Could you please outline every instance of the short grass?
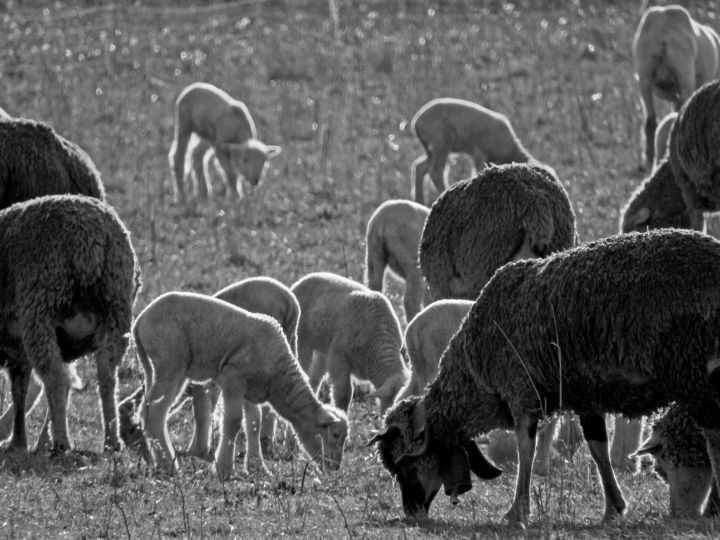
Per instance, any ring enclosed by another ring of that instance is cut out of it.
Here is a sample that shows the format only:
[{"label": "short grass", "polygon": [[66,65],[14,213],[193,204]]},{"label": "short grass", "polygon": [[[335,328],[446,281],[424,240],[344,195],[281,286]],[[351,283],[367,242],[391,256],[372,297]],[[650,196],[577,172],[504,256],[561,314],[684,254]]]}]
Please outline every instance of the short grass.
[{"label": "short grass", "polygon": [[[142,267],[144,285],[136,306],[137,312],[161,292],[178,289],[210,293],[240,278],[266,274],[289,284],[310,271],[328,270],[362,280],[365,224],[372,210],[385,199],[410,197],[409,167],[422,150],[407,127],[412,115],[426,100],[443,95],[469,99],[507,114],[531,154],[555,167],[573,202],[581,241],[594,240],[617,232],[620,208],[641,178],[640,109],[634,83],[630,44],[639,16],[637,3],[584,1],[515,2],[336,0],[338,19],[329,16],[328,3],[317,0],[263,0],[215,4],[151,0],[113,5],[96,2],[0,2],[0,105],[11,114],[44,120],[89,151],[103,175],[109,199],[130,229]],[[82,464],[50,462],[41,455],[25,461],[6,460],[0,471],[0,537],[385,537],[712,538],[720,535],[717,521],[667,521],[667,488],[652,475],[619,476],[631,508],[622,524],[601,525],[602,496],[590,459],[582,451],[571,464],[557,463],[556,475],[533,482],[533,519],[526,531],[508,528],[500,519],[512,500],[513,470],[492,482],[478,482],[455,508],[441,495],[430,511],[435,520],[424,529],[402,523],[399,491],[365,443],[382,421],[361,399],[350,407],[352,427],[342,472],[317,479],[301,456],[268,463],[277,478],[264,483],[239,476],[221,485],[206,462],[181,458],[182,475],[167,481],[148,476],[145,465],[126,452],[110,457],[100,455],[101,429],[94,391],[75,395],[69,420],[76,447],[90,452]],[[263,141],[284,146],[254,195],[252,212],[239,213],[220,199],[187,212],[172,205],[171,175],[166,156],[172,139],[174,99],[184,86],[196,80],[214,83],[249,104]],[[122,394],[139,384],[142,377],[131,354],[121,370]],[[187,444],[191,423],[187,410],[170,423],[179,449]],[[714,24],[715,2],[694,2],[693,14]],[[470,165],[461,157],[452,164],[452,179],[469,176]],[[401,282],[388,279],[389,295],[401,314]],[[94,381],[92,362],[80,362],[84,379]]]}]

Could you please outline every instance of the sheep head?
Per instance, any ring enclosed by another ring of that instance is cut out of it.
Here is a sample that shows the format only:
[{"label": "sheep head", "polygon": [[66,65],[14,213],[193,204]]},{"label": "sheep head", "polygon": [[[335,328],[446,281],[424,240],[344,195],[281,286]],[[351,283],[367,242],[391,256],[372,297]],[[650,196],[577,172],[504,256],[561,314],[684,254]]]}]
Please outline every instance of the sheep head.
[{"label": "sheep head", "polygon": [[378,449],[382,462],[392,475],[396,476],[400,485],[402,502],[406,518],[420,522],[426,520],[429,508],[441,485],[446,493],[456,504],[458,496],[470,490],[472,486],[470,470],[483,480],[497,477],[502,471],[487,460],[472,439],[456,441],[433,439],[427,430],[424,399],[414,396],[397,404],[388,414],[385,420],[386,430],[376,435],[368,444],[378,443]]},{"label": "sheep head", "polygon": [[250,185],[254,186],[258,184],[266,165],[267,160],[281,153],[281,147],[273,145],[267,145],[256,139],[250,139],[242,143],[222,143],[220,147],[228,156],[234,170],[242,174]]},{"label": "sheep head", "polygon": [[310,456],[318,460],[324,470],[334,471],[339,469],[342,461],[344,445],[348,432],[348,425],[347,416],[341,411],[329,405],[323,405],[316,413],[311,433],[306,433],[301,429],[296,430],[298,437]]}]

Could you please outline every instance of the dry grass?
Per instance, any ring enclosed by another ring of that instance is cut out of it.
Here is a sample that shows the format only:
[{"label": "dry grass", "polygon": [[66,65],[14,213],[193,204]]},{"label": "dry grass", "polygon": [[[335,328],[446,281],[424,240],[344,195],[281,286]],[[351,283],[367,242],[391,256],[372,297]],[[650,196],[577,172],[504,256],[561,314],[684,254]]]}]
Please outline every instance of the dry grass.
[{"label": "dry grass", "polygon": [[[508,3],[493,1],[478,9],[473,2],[406,0],[395,2],[337,0],[337,26],[328,13],[328,3],[317,0],[273,0],[219,4],[149,1],[137,6],[72,7],[67,1],[45,5],[31,0],[0,13],[0,106],[12,114],[44,120],[89,151],[102,173],[110,199],[130,229],[143,269],[144,286],[137,311],[162,292],[177,289],[211,293],[231,282],[254,275],[269,275],[289,284],[310,271],[327,270],[362,279],[365,222],[378,203],[389,198],[410,196],[409,164],[422,150],[405,126],[419,106],[437,95],[469,99],[507,114],[529,151],[555,168],[573,200],[582,241],[616,233],[620,208],[640,178],[640,112],[632,71],[629,43],[639,17],[635,4],[568,1]],[[548,479],[534,481],[534,519],[527,532],[507,528],[500,519],[510,503],[515,478],[511,471],[492,483],[478,482],[457,508],[440,496],[431,513],[437,520],[423,530],[400,523],[399,491],[364,443],[381,422],[361,401],[350,407],[353,427],[342,472],[320,480],[306,473],[304,458],[269,463],[278,478],[261,484],[239,477],[221,486],[206,463],[186,458],[181,461],[182,475],[171,481],[148,478],[144,465],[125,452],[113,458],[91,455],[86,465],[49,463],[42,456],[3,465],[0,474],[0,535],[10,537],[249,537],[286,536],[331,537],[436,537],[711,538],[719,535],[715,521],[666,521],[666,486],[647,474],[620,478],[631,507],[623,524],[601,526],[602,494],[586,453]],[[264,141],[284,146],[258,191],[254,216],[238,216],[219,200],[190,212],[171,206],[171,174],[166,157],[172,138],[174,98],[185,85],[195,81],[213,82],[248,104]],[[70,428],[78,448],[99,452],[101,430],[94,393],[86,392],[74,397]],[[141,375],[131,356],[122,369],[123,394],[138,384]],[[179,448],[186,446],[190,427],[187,413],[171,424]],[[693,14],[705,21],[715,10],[715,2],[698,2]],[[390,298],[401,313],[400,284],[390,279]],[[468,164],[460,158],[451,171],[455,179],[469,174]],[[84,377],[94,381],[92,362],[81,366]]]}]

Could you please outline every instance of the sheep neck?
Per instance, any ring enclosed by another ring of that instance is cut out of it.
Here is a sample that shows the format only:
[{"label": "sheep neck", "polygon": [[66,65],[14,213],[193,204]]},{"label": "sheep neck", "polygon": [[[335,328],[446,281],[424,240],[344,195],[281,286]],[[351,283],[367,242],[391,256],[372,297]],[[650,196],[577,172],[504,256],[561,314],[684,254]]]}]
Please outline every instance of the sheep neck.
[{"label": "sheep neck", "polygon": [[293,366],[277,376],[270,388],[268,400],[277,413],[294,425],[298,423],[314,423],[315,413],[320,406],[307,380],[301,373],[296,361],[292,358]]}]

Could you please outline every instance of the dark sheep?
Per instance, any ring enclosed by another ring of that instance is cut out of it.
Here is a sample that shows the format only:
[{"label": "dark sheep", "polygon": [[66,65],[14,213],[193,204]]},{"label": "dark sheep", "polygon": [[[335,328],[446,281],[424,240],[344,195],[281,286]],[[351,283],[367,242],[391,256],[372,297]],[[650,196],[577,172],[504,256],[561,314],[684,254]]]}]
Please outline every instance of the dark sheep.
[{"label": "dark sheep", "polygon": [[32,368],[36,371],[46,390],[54,453],[72,448],[67,432],[66,412],[69,384],[63,364],[90,353],[95,352],[105,436],[104,444],[107,449],[119,449],[116,390],[116,372],[126,350],[132,319],[132,307],[140,284],[139,269],[128,232],[113,209],[97,199],[71,195],[53,195],[16,204],[0,212],[0,243],[3,247],[0,257],[0,340],[2,365],[8,369],[11,378],[15,419],[10,447],[19,450],[27,450],[24,412],[27,387]]},{"label": "dark sheep", "polygon": [[720,326],[720,241],[696,231],[665,229],[644,233],[619,235],[561,252],[545,259],[520,261],[500,268],[484,289],[441,358],[439,374],[423,397],[400,401],[385,417],[386,431],[375,437],[383,463],[400,482],[405,513],[409,518],[424,519],[431,502],[441,484],[452,498],[470,489],[470,469],[488,477],[499,474],[468,441],[476,435],[498,427],[515,429],[518,442],[519,468],[514,501],[506,516],[509,522],[526,522],[530,511],[530,482],[538,420],[561,409],[578,413],[583,433],[601,477],[605,498],[605,520],[615,519],[627,508],[610,463],[604,413],[644,416],[674,400],[683,405],[705,434],[716,479],[720,470],[720,343],[717,330]]},{"label": "dark sheep", "polygon": [[447,190],[434,204],[426,221],[420,245],[419,261],[422,272],[435,298],[456,298],[474,300],[496,270],[509,261],[530,257],[544,257],[552,253],[571,247],[575,241],[575,218],[567,193],[554,173],[549,169],[537,164],[516,164],[486,167],[476,178],[458,183]]}]

